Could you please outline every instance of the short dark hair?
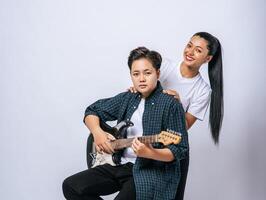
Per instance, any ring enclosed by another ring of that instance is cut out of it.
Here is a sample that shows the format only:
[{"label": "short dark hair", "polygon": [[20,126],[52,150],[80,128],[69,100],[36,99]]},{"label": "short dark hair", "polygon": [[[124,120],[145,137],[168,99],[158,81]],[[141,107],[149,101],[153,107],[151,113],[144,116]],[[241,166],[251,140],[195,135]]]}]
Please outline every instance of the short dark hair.
[{"label": "short dark hair", "polygon": [[145,47],[138,47],[130,52],[130,54],[128,58],[128,65],[130,70],[131,70],[132,64],[134,61],[142,58],[145,58],[149,60],[154,68],[157,70],[159,70],[161,65],[162,60],[161,56],[158,52],[149,50]]}]

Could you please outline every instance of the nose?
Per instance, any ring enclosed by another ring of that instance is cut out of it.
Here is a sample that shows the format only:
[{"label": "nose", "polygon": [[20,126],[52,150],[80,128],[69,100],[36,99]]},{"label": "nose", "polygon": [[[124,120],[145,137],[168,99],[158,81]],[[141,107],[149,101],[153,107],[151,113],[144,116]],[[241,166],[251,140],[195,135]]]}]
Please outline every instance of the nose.
[{"label": "nose", "polygon": [[145,75],[144,74],[140,74],[140,80],[141,82],[145,82]]},{"label": "nose", "polygon": [[191,48],[187,50],[187,52],[189,56],[193,56],[194,54],[194,48]]}]

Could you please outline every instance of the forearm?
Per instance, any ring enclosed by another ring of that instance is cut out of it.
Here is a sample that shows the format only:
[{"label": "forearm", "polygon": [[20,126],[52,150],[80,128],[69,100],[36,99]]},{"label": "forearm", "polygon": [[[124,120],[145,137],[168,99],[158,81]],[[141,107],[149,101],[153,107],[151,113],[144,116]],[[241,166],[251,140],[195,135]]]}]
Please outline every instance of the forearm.
[{"label": "forearm", "polygon": [[186,130],[189,130],[195,122],[196,122],[197,118],[193,116],[193,115],[189,113],[185,113],[185,118],[186,126]]},{"label": "forearm", "polygon": [[170,149],[166,148],[161,149],[149,148],[146,153],[143,157],[151,159],[160,161],[169,162],[173,161],[175,159],[173,154]]}]

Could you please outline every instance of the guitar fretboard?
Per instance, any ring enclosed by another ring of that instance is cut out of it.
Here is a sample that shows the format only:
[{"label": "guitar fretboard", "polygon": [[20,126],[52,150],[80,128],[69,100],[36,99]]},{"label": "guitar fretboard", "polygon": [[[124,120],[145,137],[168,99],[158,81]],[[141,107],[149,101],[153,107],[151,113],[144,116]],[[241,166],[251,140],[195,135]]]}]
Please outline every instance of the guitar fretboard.
[{"label": "guitar fretboard", "polygon": [[[132,144],[132,140],[133,142],[134,138],[128,138],[124,139],[119,139],[111,142],[112,147],[116,150],[122,149],[128,147],[130,147]],[[138,137],[138,140],[143,143],[148,144],[154,143],[158,142],[158,134],[156,135],[146,136]]]}]

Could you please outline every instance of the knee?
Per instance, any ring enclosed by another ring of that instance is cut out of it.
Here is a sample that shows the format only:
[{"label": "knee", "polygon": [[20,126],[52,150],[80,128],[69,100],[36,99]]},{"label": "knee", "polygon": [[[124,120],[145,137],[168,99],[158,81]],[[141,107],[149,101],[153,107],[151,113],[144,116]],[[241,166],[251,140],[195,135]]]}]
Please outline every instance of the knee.
[{"label": "knee", "polygon": [[69,188],[69,187],[67,179],[66,178],[63,182],[62,187],[63,193],[65,197],[66,199],[68,195],[67,196]]},{"label": "knee", "polygon": [[76,193],[73,187],[71,187],[71,180],[68,178],[66,178],[63,182],[62,187],[63,193],[65,198],[67,199],[71,199],[72,196]]}]

